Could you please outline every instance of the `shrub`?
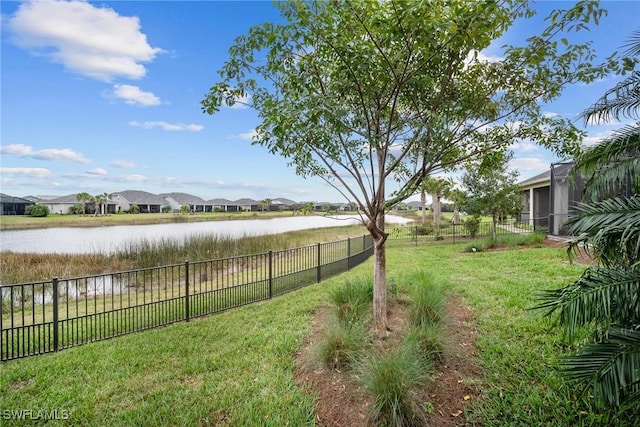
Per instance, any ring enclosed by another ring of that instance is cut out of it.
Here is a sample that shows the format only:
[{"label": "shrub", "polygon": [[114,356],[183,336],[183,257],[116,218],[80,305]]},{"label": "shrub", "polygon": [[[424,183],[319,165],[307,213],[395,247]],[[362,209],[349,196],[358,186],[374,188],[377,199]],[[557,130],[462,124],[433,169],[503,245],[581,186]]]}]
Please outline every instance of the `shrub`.
[{"label": "shrub", "polygon": [[71,214],[77,215],[81,214],[84,214],[84,205],[81,203],[75,203],[75,204],[70,207],[69,206],[68,213]]},{"label": "shrub", "polygon": [[127,211],[127,213],[133,214],[137,214],[140,213],[140,209],[138,205],[132,204]]},{"label": "shrub", "polygon": [[44,217],[48,216],[49,212],[49,208],[47,206],[39,204],[35,204],[33,205],[29,205],[25,210],[25,214],[34,217]]},{"label": "shrub", "polygon": [[473,217],[468,219],[465,223],[465,228],[472,238],[475,238],[479,230],[480,226],[480,218],[476,216]]},{"label": "shrub", "polygon": [[417,235],[428,235],[433,234],[434,230],[433,226],[430,224],[423,224],[425,225],[416,226],[415,231]]}]

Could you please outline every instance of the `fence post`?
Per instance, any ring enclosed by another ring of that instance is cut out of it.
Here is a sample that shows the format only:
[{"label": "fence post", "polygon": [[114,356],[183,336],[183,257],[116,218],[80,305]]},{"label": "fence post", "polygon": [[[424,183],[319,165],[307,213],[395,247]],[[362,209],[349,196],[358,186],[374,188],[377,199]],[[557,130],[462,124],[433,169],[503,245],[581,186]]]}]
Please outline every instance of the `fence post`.
[{"label": "fence post", "polygon": [[[350,237],[348,237],[347,242],[347,270],[350,270],[351,268],[351,241]],[[364,246],[363,249],[364,251]]]},{"label": "fence post", "polygon": [[189,294],[189,261],[185,261],[185,321],[189,323],[190,317]]},{"label": "fence post", "polygon": [[268,263],[269,261],[268,270],[268,282],[269,290],[268,288],[269,294],[269,299],[273,298],[272,297],[273,276],[272,264],[273,258],[273,251],[269,249],[268,258]]},{"label": "fence post", "polygon": [[321,280],[321,243],[317,243],[317,282],[319,283]]},{"label": "fence post", "polygon": [[58,300],[58,278],[52,278],[52,288],[53,296],[52,294],[53,314],[53,341],[54,351],[57,352],[59,348],[58,321],[59,323]]}]

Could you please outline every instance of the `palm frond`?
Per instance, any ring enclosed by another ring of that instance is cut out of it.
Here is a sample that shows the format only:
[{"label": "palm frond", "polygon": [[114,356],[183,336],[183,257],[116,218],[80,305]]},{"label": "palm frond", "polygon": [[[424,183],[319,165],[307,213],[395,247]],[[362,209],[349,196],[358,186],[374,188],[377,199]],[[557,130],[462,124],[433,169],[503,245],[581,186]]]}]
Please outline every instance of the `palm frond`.
[{"label": "palm frond", "polygon": [[640,105],[640,72],[634,71],[630,76],[605,93],[596,103],[581,113],[581,116],[584,120],[585,124],[607,122],[613,119],[618,120],[622,117],[637,119]]},{"label": "palm frond", "polygon": [[589,267],[576,282],[560,289],[544,291],[538,298],[541,303],[535,308],[547,310],[546,315],[550,316],[559,310],[557,322],[566,329],[569,340],[574,340],[577,335],[579,328],[592,324],[601,324],[618,323],[627,326],[640,321],[640,267],[625,269],[613,269],[597,267]]},{"label": "palm frond", "polygon": [[629,42],[622,47],[627,47],[627,50],[625,52],[627,55],[632,57],[636,56],[640,56],[640,30],[635,30],[629,38]]},{"label": "palm frond", "polygon": [[564,359],[562,365],[569,379],[583,384],[583,393],[591,389],[597,399],[609,405],[618,407],[625,403],[639,399],[640,391],[640,330],[624,328],[614,325],[609,328],[602,341],[583,346],[578,354]]},{"label": "palm frond", "polygon": [[637,182],[640,178],[640,122],[632,125],[627,125],[596,145],[585,150],[578,158],[576,164],[572,171],[573,177],[577,174],[587,177],[586,190],[594,200],[609,195],[616,185],[625,185],[627,178],[638,186]]},{"label": "palm frond", "polygon": [[624,264],[631,265],[640,261],[640,193],[627,198],[623,197],[611,198],[589,204],[581,204],[577,205],[578,216],[571,219],[568,223],[570,232],[581,237],[572,243],[573,247],[582,244],[591,245],[592,250],[598,255],[598,249],[605,248],[616,251],[627,259]]}]

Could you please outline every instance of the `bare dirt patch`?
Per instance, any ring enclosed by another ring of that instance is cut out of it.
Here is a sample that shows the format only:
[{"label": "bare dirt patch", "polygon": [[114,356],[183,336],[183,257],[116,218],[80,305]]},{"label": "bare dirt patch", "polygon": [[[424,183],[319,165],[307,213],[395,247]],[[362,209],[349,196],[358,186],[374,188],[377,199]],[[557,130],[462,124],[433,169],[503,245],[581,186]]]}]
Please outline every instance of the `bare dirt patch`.
[{"label": "bare dirt patch", "polygon": [[[447,346],[430,383],[422,389],[417,391],[423,406],[433,408],[429,416],[429,426],[444,427],[461,425],[465,424],[464,411],[480,394],[476,384],[481,375],[481,371],[476,361],[476,349],[474,344],[477,334],[471,312],[463,305],[458,297],[449,297],[445,309],[445,330]],[[318,313],[313,323],[311,332],[296,357],[296,375],[298,383],[316,396],[317,425],[326,427],[345,426],[371,426],[368,414],[373,400],[363,390],[357,378],[351,373],[332,370],[322,366],[313,360],[312,347],[322,336],[322,330],[329,308],[322,308]],[[400,301],[390,305],[388,315],[390,334],[381,344],[382,348],[393,349],[401,342],[401,334],[407,323],[407,305]]]}]

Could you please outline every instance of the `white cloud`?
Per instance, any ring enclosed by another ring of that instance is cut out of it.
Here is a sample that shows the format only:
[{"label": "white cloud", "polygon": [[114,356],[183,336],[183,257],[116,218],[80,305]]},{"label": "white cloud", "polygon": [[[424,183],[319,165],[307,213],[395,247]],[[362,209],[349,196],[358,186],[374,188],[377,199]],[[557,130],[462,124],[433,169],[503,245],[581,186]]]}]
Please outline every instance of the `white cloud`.
[{"label": "white cloud", "polygon": [[144,92],[137,86],[119,84],[113,85],[113,92],[107,94],[107,97],[121,99],[127,104],[131,105],[144,107],[161,105],[161,100],[157,96],[150,92]]},{"label": "white cloud", "polygon": [[512,145],[511,148],[518,151],[525,152],[532,152],[537,151],[541,148],[540,147],[533,143],[529,142],[520,142]]},{"label": "white cloud", "polygon": [[235,97],[234,99],[235,103],[230,107],[227,108],[240,110],[242,109],[246,109],[249,107],[249,103],[251,98],[249,95],[246,95],[242,97]]},{"label": "white cloud", "polygon": [[128,169],[136,168],[137,166],[135,163],[124,160],[115,160],[110,164],[113,166],[117,168]]},{"label": "white cloud", "polygon": [[539,173],[549,170],[550,166],[550,161],[546,160],[541,157],[520,157],[512,159],[509,163],[510,168],[519,172],[520,177],[528,176],[532,176]]},{"label": "white cloud", "polygon": [[164,50],[149,45],[145,34],[141,32],[139,18],[120,16],[115,10],[105,7],[96,7],[85,1],[31,0],[21,4],[15,14],[6,21],[6,27],[12,34],[12,39],[15,44],[36,54],[44,56],[64,65],[70,71],[104,81],[110,81],[117,77],[139,79],[147,73],[142,63],[151,61]]},{"label": "white cloud", "polygon": [[129,124],[130,126],[139,127],[146,129],[152,129],[158,127],[166,131],[189,131],[196,132],[200,131],[205,128],[202,125],[177,123],[173,124],[162,121],[147,121],[142,123],[135,121],[130,121]]},{"label": "white cloud", "polygon": [[114,179],[115,181],[128,182],[144,182],[148,180],[148,177],[141,175],[135,174],[131,174],[133,175],[128,175],[120,177],[118,177]]},{"label": "white cloud", "polygon": [[33,147],[22,144],[11,144],[0,148],[0,153],[11,156],[27,158],[32,158],[41,160],[62,161],[66,160],[86,164],[92,162],[80,153],[77,153],[70,149],[53,149],[33,150]]},{"label": "white cloud", "polygon": [[253,141],[254,137],[258,134],[256,130],[254,129],[245,133],[241,133],[237,135],[233,136],[233,138],[250,141]]},{"label": "white cloud", "polygon": [[505,58],[498,56],[488,55],[478,51],[472,51],[468,53],[465,63],[469,64],[477,58],[477,62],[485,62],[494,63],[502,61]]},{"label": "white cloud", "polygon": [[95,168],[90,170],[89,169],[86,173],[89,175],[98,176],[105,176],[108,174],[106,170],[102,168]]},{"label": "white cloud", "polygon": [[591,146],[595,145],[605,139],[609,138],[615,132],[611,130],[604,130],[606,131],[602,131],[592,134],[591,134],[582,139],[582,144],[585,146]]},{"label": "white cloud", "polygon": [[6,174],[26,176],[28,177],[40,179],[53,177],[53,174],[48,169],[44,168],[10,168],[0,167],[0,174]]}]

